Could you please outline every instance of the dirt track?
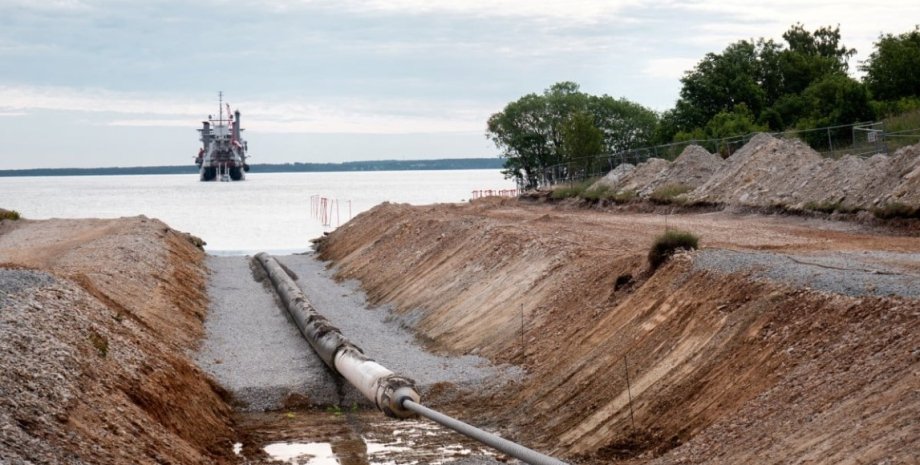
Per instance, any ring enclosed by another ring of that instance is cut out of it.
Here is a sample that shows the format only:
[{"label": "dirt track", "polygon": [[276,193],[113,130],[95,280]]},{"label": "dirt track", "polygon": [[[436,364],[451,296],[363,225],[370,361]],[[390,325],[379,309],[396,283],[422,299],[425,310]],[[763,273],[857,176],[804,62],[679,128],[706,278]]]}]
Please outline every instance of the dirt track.
[{"label": "dirt track", "polygon": [[[912,462],[918,459],[920,401],[915,375],[920,364],[920,307],[916,298],[873,295],[896,279],[895,293],[913,297],[918,286],[920,238],[894,235],[854,224],[793,217],[715,213],[668,215],[611,213],[572,207],[528,204],[509,200],[425,207],[383,204],[339,229],[322,244],[322,256],[336,262],[341,277],[359,279],[372,302],[393,304],[421,335],[449,353],[479,353],[495,360],[522,363],[532,376],[527,388],[468,405],[468,414],[495,421],[526,442],[587,462],[605,463],[614,458],[660,463],[780,463],[816,459],[821,462]],[[693,254],[679,256],[652,275],[644,259],[653,238],[668,226],[698,233],[705,255],[725,251],[721,261],[706,263]],[[801,277],[812,276],[816,266],[861,280],[844,294]],[[754,252],[767,260],[738,264],[732,253]],[[526,334],[523,348],[520,341],[522,307]],[[625,386],[628,363],[631,388]]]}]

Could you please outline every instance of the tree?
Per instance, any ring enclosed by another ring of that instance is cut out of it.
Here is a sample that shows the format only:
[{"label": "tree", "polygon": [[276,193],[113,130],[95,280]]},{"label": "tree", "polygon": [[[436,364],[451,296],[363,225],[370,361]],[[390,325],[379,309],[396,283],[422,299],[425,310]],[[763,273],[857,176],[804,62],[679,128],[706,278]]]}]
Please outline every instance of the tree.
[{"label": "tree", "polygon": [[679,129],[685,130],[705,126],[710,119],[720,112],[730,110],[742,102],[757,115],[765,105],[766,93],[761,86],[758,44],[746,41],[741,41],[730,45],[720,54],[710,53],[680,80],[683,84],[680,94],[680,101],[675,109],[690,126],[684,126]]},{"label": "tree", "polygon": [[[559,82],[545,90],[542,95],[528,94],[506,105],[502,111],[492,115],[488,120],[486,135],[501,151],[501,156],[506,159],[504,175],[515,178],[528,187],[535,187],[538,176],[551,166],[564,163],[572,151],[566,148],[567,144],[583,144],[585,134],[597,132],[601,137],[601,148],[593,149],[591,155],[615,149],[620,150],[632,144],[646,144],[652,140],[657,117],[651,110],[624,99],[617,100],[605,95],[600,97],[589,95],[580,91],[578,84],[571,82]],[[582,120],[588,117],[593,131],[588,130]],[[591,145],[586,142],[584,146],[573,148],[577,151],[583,151]],[[578,122],[578,128],[565,128],[574,122]],[[565,130],[571,132],[566,138]]]},{"label": "tree", "polygon": [[583,111],[579,111],[570,115],[560,128],[560,133],[562,137],[565,159],[569,166],[570,170],[586,173],[590,173],[597,157],[603,150],[604,133],[595,126],[593,115]]},{"label": "tree", "polygon": [[652,145],[655,143],[655,132],[658,121],[658,117],[655,112],[643,106],[625,99],[615,99],[607,95],[589,97],[587,105],[588,110],[593,116],[595,125],[603,134],[603,151],[607,153],[615,153],[634,148]]},{"label": "tree", "polygon": [[503,111],[492,115],[487,122],[487,137],[502,150],[501,156],[506,159],[504,173],[506,177],[513,177],[520,181],[533,182],[537,171],[555,162],[553,148],[549,142],[550,123],[546,114],[546,105],[543,97],[535,94],[528,94],[513,102],[507,104]]},{"label": "tree", "polygon": [[658,131],[659,136],[702,133],[712,119],[721,114],[731,114],[738,105],[745,105],[756,123],[778,131],[800,120],[803,109],[796,98],[809,86],[829,75],[844,74],[848,68],[847,60],[856,52],[841,43],[839,28],[822,27],[810,33],[800,24],[795,24],[784,33],[785,47],[771,40],[741,41],[731,44],[720,53],[710,53],[681,79],[682,85],[679,99],[673,110],[663,115],[662,122],[665,126]]},{"label": "tree", "polygon": [[893,101],[903,98],[920,97],[920,26],[916,26],[914,30],[897,36],[889,34],[880,36],[875,45],[875,49],[860,69],[866,73],[865,81],[874,98],[885,101]]},{"label": "tree", "polygon": [[[870,102],[869,93],[865,85],[843,74],[832,74],[811,85],[802,93],[806,114],[798,123],[798,129],[807,129],[851,124],[874,119],[876,115]],[[829,136],[833,139],[848,142],[852,135],[850,128],[846,127],[820,132],[806,133],[805,137],[810,146],[817,148],[830,148]]]}]

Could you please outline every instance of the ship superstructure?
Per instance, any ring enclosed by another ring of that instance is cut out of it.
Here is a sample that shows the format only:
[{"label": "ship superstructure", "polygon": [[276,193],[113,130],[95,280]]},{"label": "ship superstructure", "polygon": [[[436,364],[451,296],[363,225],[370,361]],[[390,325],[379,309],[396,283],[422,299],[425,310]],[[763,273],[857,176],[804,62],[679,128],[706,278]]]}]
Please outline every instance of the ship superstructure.
[{"label": "ship superstructure", "polygon": [[[249,167],[246,162],[248,147],[246,141],[241,138],[240,115],[239,109],[231,113],[229,104],[222,102],[222,91],[219,95],[219,115],[216,120],[209,114],[208,120],[202,122],[202,128],[198,129],[202,146],[195,161],[199,168],[199,176],[201,181],[239,181],[245,179],[245,173],[249,171]],[[224,112],[226,108],[226,119],[224,119]]]}]

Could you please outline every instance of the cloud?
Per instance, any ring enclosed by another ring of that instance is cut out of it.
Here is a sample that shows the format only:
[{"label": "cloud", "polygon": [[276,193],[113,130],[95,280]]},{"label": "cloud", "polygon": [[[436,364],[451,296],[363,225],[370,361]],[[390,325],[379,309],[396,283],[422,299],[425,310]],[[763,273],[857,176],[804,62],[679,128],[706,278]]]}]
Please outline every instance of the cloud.
[{"label": "cloud", "polygon": [[562,20],[575,22],[592,23],[611,18],[626,7],[640,3],[636,0],[570,0],[566,1],[552,0],[469,0],[459,1],[407,0],[346,0],[338,2],[311,0],[273,0],[268,3],[273,10],[283,12],[305,8],[326,7],[330,5],[343,5],[351,11],[361,13],[393,13],[422,15],[443,14],[482,17],[519,17]]},{"label": "cloud", "polygon": [[[240,108],[245,129],[267,133],[335,133],[396,134],[481,132],[492,107],[468,102],[443,102],[438,106],[415,100],[364,100],[343,98],[328,102],[306,103],[289,100],[283,102],[259,100],[232,102],[234,108]],[[217,114],[216,102],[194,102],[190,100],[132,93],[122,93],[97,89],[87,90],[55,87],[17,86],[0,86],[0,114],[14,115],[33,110],[78,112],[100,114],[106,117],[103,125],[129,127],[178,127],[195,128],[210,114]]]},{"label": "cloud", "polygon": [[678,79],[682,77],[686,71],[692,69],[699,61],[699,59],[693,58],[671,57],[673,58],[665,58],[651,59],[647,61],[645,66],[642,71],[643,75],[654,78],[665,79]]}]

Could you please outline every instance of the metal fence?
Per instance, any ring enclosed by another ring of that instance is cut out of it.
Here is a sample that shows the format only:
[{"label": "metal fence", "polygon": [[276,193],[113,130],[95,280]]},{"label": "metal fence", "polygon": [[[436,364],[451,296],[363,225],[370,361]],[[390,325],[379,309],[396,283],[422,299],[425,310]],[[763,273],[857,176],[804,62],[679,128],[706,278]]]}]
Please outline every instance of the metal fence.
[{"label": "metal fence", "polygon": [[[757,133],[718,139],[692,140],[627,150],[615,153],[582,158],[544,168],[536,173],[536,179],[518,179],[519,189],[547,187],[562,183],[573,183],[602,176],[623,163],[639,164],[653,157],[673,161],[688,145],[698,145],[711,152],[727,158],[750,141]],[[886,133],[883,122],[865,122],[860,123],[802,130],[767,133],[775,137],[801,140],[823,156],[836,159],[846,155],[867,157],[877,154],[889,154],[898,147],[920,142],[920,128]]]}]

